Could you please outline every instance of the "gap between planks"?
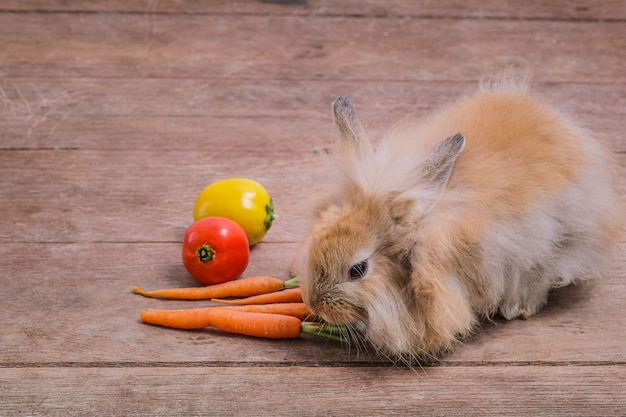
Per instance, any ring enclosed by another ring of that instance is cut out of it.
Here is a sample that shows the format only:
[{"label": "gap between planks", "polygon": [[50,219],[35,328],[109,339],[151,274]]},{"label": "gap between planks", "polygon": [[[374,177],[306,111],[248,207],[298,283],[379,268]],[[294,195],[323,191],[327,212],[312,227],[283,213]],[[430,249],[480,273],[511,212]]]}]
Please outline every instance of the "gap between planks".
[{"label": "gap between planks", "polygon": [[534,367],[538,366],[559,367],[565,366],[570,367],[593,367],[626,366],[626,361],[508,361],[504,362],[494,361],[460,361],[446,362],[445,360],[438,363],[422,364],[415,364],[411,367],[384,361],[373,361],[351,362],[339,361],[335,362],[299,361],[272,362],[258,361],[251,362],[239,361],[196,361],[174,362],[152,361],[140,362],[136,361],[128,362],[26,362],[0,363],[0,369],[17,368],[284,368],[288,367],[311,368],[390,368],[394,367],[419,368],[462,368],[515,367]]},{"label": "gap between planks", "polygon": [[157,2],[140,7],[130,3],[108,1],[101,3],[97,1],[56,5],[52,2],[31,2],[27,6],[15,1],[6,1],[0,8],[0,13],[14,14],[77,14],[184,16],[188,15],[203,16],[267,16],[286,17],[294,15],[316,17],[341,17],[357,19],[408,19],[435,20],[481,20],[549,21],[594,22],[621,22],[626,21],[619,6],[613,7],[606,3],[589,7],[587,2],[578,2],[569,0],[553,1],[550,6],[535,2],[526,2],[514,8],[503,6],[499,2],[480,1],[474,6],[470,0],[461,7],[456,2],[442,1],[433,7],[426,2],[415,8],[410,2],[396,1],[387,2],[386,8],[381,8],[374,2],[353,1],[333,2],[329,0],[307,0],[273,1],[264,0],[260,2],[248,1],[239,1],[236,6],[210,2],[191,6],[185,2],[181,7],[175,3],[166,3],[162,6]]}]

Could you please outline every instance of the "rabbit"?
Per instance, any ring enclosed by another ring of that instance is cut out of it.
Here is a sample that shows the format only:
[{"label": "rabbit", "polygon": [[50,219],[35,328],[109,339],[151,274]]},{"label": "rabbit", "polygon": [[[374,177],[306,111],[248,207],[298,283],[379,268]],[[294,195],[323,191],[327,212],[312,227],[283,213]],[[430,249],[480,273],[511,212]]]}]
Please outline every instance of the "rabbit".
[{"label": "rabbit", "polygon": [[335,174],[312,211],[312,227],[291,268],[300,280],[303,299],[309,310],[328,324],[338,325],[354,341],[374,348],[382,356],[409,364],[434,361],[477,332],[480,322],[498,314],[508,320],[531,317],[546,304],[551,289],[601,275],[617,250],[624,231],[624,203],[617,187],[616,161],[603,142],[530,93],[528,81],[505,78],[480,84],[476,90],[424,120],[399,123],[377,142],[370,141],[348,97],[338,97],[332,107],[339,136],[326,153]]}]

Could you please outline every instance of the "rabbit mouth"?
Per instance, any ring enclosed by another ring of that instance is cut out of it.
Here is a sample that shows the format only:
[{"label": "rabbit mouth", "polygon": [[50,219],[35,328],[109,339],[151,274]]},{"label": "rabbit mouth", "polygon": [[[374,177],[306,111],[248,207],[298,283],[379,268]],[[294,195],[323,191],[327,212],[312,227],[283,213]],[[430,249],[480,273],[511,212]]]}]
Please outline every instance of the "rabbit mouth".
[{"label": "rabbit mouth", "polygon": [[335,325],[348,325],[354,327],[357,323],[359,327],[364,327],[367,320],[366,316],[367,314],[365,310],[352,304],[346,303],[343,299],[342,301],[329,303],[323,303],[310,310],[323,319],[327,323]]}]

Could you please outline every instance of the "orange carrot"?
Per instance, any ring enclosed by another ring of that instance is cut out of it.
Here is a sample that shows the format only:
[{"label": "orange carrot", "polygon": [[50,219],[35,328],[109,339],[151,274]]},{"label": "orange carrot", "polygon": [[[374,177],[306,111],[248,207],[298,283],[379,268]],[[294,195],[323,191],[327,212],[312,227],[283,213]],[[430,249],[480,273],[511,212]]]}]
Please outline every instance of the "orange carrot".
[{"label": "orange carrot", "polygon": [[[178,322],[174,316],[169,320],[159,319],[158,323],[152,320],[159,315],[150,312],[155,310],[148,310],[141,313],[141,320],[147,323],[164,325],[169,327],[186,328],[213,327],[226,332],[264,338],[278,339],[283,338],[297,338],[301,332],[301,320],[296,317],[280,314],[257,312],[250,312],[229,308],[218,307],[214,308],[196,309],[203,310],[200,318],[194,323],[189,314],[179,315],[182,320]],[[186,325],[191,327],[181,327]]]},{"label": "orange carrot", "polygon": [[288,315],[291,316],[296,317],[302,321],[309,318],[313,318],[313,314],[308,309],[303,302],[294,302],[292,303],[259,304],[253,305],[231,305],[227,306],[211,307],[212,308],[234,309],[235,310],[250,312],[260,312],[264,313]]},{"label": "orange carrot", "polygon": [[296,317],[301,321],[313,316],[303,303],[280,303],[278,304],[235,306],[226,306],[172,310],[152,309],[141,312],[141,321],[146,323],[182,329],[199,329],[210,326],[213,310],[218,309],[228,309],[247,312],[252,312],[287,315]]},{"label": "orange carrot", "polygon": [[145,291],[138,287],[133,287],[133,292],[148,297],[152,297],[170,299],[196,300],[206,300],[215,298],[232,297],[247,297],[271,292],[287,288],[293,288],[298,286],[297,278],[286,281],[280,279],[267,276],[258,276],[238,279],[220,284],[212,285],[204,287],[180,288],[166,289],[151,291]]},{"label": "orange carrot", "polygon": [[303,303],[301,288],[292,288],[279,291],[256,295],[251,297],[235,299],[213,299],[210,301],[221,303],[235,305],[264,304],[283,303]]}]

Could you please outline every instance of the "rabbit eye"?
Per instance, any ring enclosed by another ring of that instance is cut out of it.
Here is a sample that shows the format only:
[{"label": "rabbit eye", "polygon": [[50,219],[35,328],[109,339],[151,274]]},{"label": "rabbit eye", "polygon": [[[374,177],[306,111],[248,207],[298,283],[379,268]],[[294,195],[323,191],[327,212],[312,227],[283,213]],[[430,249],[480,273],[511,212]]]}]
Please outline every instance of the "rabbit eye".
[{"label": "rabbit eye", "polygon": [[367,259],[356,264],[351,267],[350,268],[348,272],[348,279],[350,280],[354,280],[362,278],[367,272],[369,268],[369,263]]}]

